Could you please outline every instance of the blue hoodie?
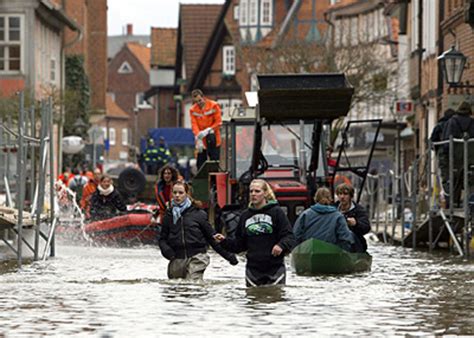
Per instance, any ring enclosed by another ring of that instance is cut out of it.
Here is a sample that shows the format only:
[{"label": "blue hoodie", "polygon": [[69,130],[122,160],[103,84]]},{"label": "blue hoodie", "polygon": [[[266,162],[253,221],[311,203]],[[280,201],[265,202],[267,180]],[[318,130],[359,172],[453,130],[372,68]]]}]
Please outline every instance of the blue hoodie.
[{"label": "blue hoodie", "polygon": [[343,249],[349,251],[354,243],[353,233],[349,229],[344,216],[333,206],[317,204],[305,210],[298,218],[294,226],[294,233],[297,240],[300,243],[308,239],[313,238],[337,245]]}]

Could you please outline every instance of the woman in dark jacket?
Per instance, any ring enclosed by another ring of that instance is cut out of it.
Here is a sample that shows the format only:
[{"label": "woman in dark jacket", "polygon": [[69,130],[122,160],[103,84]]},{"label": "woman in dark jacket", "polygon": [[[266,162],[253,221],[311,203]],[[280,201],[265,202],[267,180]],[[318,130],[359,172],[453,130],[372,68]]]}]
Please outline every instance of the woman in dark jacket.
[{"label": "woman in dark jacket", "polygon": [[91,218],[95,220],[105,219],[110,218],[116,216],[120,212],[126,212],[126,206],[121,197],[119,193],[115,190],[110,177],[104,174],[100,179],[97,189],[91,197],[90,202],[90,210]]},{"label": "woman in dark jacket", "polygon": [[178,170],[173,167],[169,165],[164,165],[161,169],[159,173],[159,178],[155,186],[155,194],[156,198],[159,208],[159,212],[162,221],[165,214],[168,204],[171,199],[171,192],[173,183],[177,181],[179,176]]},{"label": "woman in dark jacket", "polygon": [[189,187],[185,182],[179,181],[173,184],[171,206],[167,210],[163,219],[159,246],[164,257],[171,261],[168,266],[168,278],[182,278],[196,280],[202,280],[204,272],[208,265],[210,260],[207,254],[207,246],[210,245],[224,258],[234,265],[238,263],[236,256],[224,250],[213,238],[215,231],[208,222],[207,215],[205,211],[195,206],[189,194]]},{"label": "woman in dark jacket", "polygon": [[246,280],[247,286],[251,286],[285,284],[286,274],[286,270],[284,262],[284,255],[292,250],[296,243],[293,234],[290,223],[286,215],[278,204],[271,188],[266,181],[259,179],[254,179],[250,185],[250,198],[251,202],[248,209],[241,214],[239,225],[237,229],[235,239],[226,238],[221,234],[216,234],[214,238],[219,241],[222,241],[223,246],[230,251],[237,253],[247,251]]}]

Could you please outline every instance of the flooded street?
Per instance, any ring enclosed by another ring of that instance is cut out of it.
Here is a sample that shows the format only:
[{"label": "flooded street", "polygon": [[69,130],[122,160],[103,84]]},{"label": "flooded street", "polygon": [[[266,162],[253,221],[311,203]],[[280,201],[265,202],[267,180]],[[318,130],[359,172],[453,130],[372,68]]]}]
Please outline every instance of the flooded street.
[{"label": "flooded street", "polygon": [[289,271],[286,287],[246,289],[244,279],[245,258],[240,257],[240,265],[231,266],[216,254],[211,254],[211,264],[206,272],[204,284],[194,284],[181,281],[169,281],[166,276],[167,262],[155,247],[144,247],[136,249],[58,246],[56,258],[26,266],[20,272],[3,271],[0,277],[0,334],[8,337],[45,335],[140,336],[196,335],[201,336],[225,335],[242,336],[271,334],[288,336],[303,335],[393,335],[474,334],[474,264],[440,254],[433,255],[379,244],[370,248],[373,258],[373,272],[344,276],[300,277]]}]

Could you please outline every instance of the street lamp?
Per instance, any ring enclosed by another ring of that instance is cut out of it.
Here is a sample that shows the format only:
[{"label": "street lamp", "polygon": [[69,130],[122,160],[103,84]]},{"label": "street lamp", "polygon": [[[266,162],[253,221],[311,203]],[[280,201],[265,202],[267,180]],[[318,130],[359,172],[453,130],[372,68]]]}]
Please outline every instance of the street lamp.
[{"label": "street lamp", "polygon": [[462,75],[467,59],[464,54],[458,51],[453,45],[449,50],[445,51],[438,59],[446,81],[450,87],[461,88],[474,88],[474,85],[465,85],[460,83],[461,81]]}]

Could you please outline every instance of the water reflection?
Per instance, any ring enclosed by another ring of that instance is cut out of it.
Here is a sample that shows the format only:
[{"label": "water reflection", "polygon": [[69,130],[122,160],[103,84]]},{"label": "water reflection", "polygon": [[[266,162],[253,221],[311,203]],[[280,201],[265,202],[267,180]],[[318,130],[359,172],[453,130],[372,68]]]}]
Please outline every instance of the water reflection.
[{"label": "water reflection", "polygon": [[163,259],[155,247],[145,247],[133,249],[88,247],[58,246],[56,258],[27,265],[20,271],[15,271],[10,264],[3,264],[0,276],[0,335],[14,336],[65,335],[117,336],[196,335],[204,336],[241,335],[272,336],[321,335],[413,335],[474,334],[474,298],[474,263],[440,254],[435,255],[382,245],[372,247],[373,271],[354,275],[306,277],[296,276],[288,266],[287,286],[281,287],[245,288],[245,261],[233,267],[217,255],[211,254],[211,264],[204,275],[204,282],[198,283],[166,279],[167,260]]},{"label": "water reflection", "polygon": [[284,296],[285,296],[285,292],[284,287],[280,286],[264,286],[260,287],[250,287],[245,289],[246,296],[249,302],[249,305],[258,305],[261,303],[268,304],[282,302],[286,300]]}]

